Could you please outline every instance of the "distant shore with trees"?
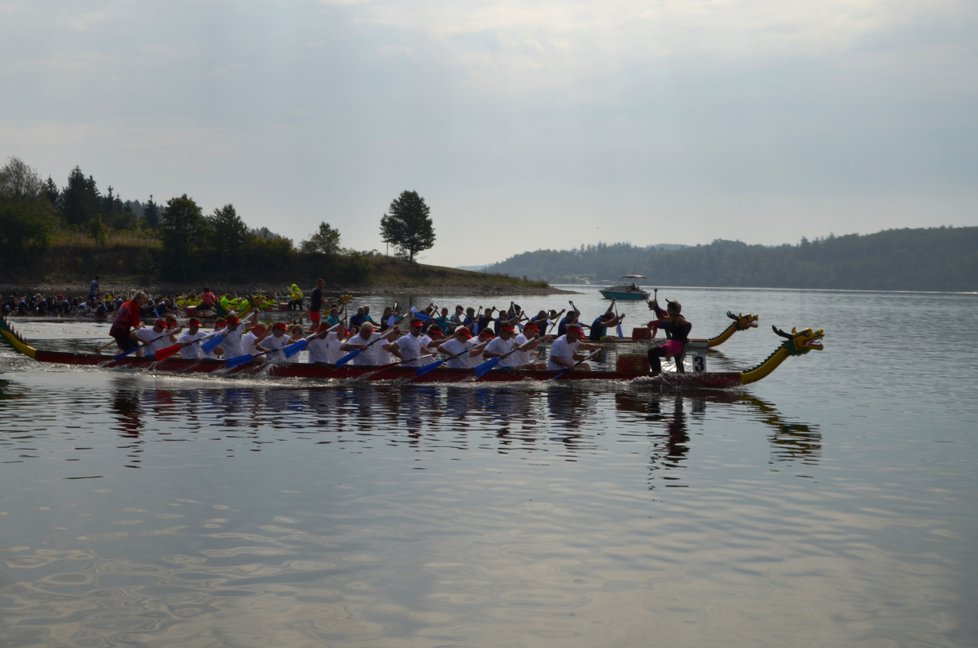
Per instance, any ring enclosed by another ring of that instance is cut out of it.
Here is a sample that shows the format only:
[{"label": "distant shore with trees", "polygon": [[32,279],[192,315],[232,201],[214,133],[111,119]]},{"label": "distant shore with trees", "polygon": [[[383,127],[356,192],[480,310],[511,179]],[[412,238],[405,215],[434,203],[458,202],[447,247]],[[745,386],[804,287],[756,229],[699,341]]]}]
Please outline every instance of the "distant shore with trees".
[{"label": "distant shore with trees", "polygon": [[394,248],[394,256],[342,248],[340,231],[324,221],[299,244],[264,227],[250,229],[229,202],[208,214],[186,193],[159,204],[152,195],[146,200],[123,200],[111,185],[103,193],[92,176],[86,176],[78,166],[71,170],[62,189],[50,176],[45,180],[19,158],[10,158],[0,170],[0,285],[28,289],[85,290],[94,275],[99,275],[104,286],[152,287],[168,291],[199,290],[205,283],[216,289],[280,290],[294,282],[310,286],[321,276],[332,290],[364,292],[396,290],[478,294],[542,293],[552,291],[547,283],[415,263],[416,254],[432,247],[436,239],[428,205],[416,191],[405,191],[393,200],[379,223],[381,239]]}]

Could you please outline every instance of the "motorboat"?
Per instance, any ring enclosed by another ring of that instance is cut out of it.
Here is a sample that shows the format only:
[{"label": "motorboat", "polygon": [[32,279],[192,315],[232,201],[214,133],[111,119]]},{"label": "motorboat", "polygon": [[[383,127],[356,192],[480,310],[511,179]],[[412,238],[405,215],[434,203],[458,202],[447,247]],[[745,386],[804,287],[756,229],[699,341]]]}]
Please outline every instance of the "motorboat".
[{"label": "motorboat", "polygon": [[638,282],[646,277],[642,275],[632,274],[626,274],[621,277],[621,284],[600,289],[600,292],[604,298],[621,301],[638,300],[648,300],[650,293],[639,286]]}]

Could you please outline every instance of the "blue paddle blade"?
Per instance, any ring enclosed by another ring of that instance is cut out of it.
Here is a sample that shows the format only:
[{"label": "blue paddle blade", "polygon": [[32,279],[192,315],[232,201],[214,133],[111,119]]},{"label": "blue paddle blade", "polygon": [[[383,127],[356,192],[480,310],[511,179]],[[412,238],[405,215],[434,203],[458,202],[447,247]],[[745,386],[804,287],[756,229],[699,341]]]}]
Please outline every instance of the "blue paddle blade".
[{"label": "blue paddle blade", "polygon": [[248,363],[255,357],[251,354],[246,354],[234,357],[233,357],[226,360],[226,365],[228,368],[232,368]]},{"label": "blue paddle blade", "polygon": [[292,357],[306,348],[309,343],[309,339],[303,339],[285,346],[283,350],[285,357]]},{"label": "blue paddle blade", "polygon": [[201,348],[205,353],[210,353],[223,341],[224,335],[222,334],[217,334],[209,340],[201,344]]},{"label": "blue paddle blade", "polygon": [[501,358],[499,357],[495,357],[482,363],[475,368],[475,372],[476,376],[480,378],[490,371],[500,362]]},{"label": "blue paddle blade", "polygon": [[130,349],[115,355],[113,360],[117,361],[121,360],[130,355],[139,349],[139,345]]},{"label": "blue paddle blade", "polygon": [[336,367],[343,366],[357,356],[363,349],[355,349],[346,355],[342,357],[336,362]]},{"label": "blue paddle blade", "polygon": [[448,360],[439,360],[420,367],[416,371],[416,376],[422,376],[432,371]]}]

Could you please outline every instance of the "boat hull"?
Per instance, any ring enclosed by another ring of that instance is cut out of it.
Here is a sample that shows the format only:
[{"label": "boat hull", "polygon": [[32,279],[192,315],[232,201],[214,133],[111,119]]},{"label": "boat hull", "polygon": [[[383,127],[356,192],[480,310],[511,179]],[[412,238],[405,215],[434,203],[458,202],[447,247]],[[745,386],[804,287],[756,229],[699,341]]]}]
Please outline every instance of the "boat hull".
[{"label": "boat hull", "polygon": [[375,366],[336,366],[323,364],[254,362],[229,369],[224,362],[217,360],[193,360],[173,357],[160,361],[128,356],[117,361],[114,357],[91,354],[36,350],[34,360],[41,362],[89,366],[110,369],[127,369],[166,374],[205,374],[225,376],[246,376],[288,378],[328,381],[333,380],[360,380],[423,383],[500,382],[533,382],[595,380],[628,381],[648,374],[631,371],[565,371],[496,369],[478,377],[469,369],[450,369],[442,367],[419,376],[416,368],[397,365]]},{"label": "boat hull", "polygon": [[616,288],[607,288],[598,290],[605,299],[612,299],[618,301],[631,301],[648,300],[650,295],[647,291],[641,290],[635,291]]}]

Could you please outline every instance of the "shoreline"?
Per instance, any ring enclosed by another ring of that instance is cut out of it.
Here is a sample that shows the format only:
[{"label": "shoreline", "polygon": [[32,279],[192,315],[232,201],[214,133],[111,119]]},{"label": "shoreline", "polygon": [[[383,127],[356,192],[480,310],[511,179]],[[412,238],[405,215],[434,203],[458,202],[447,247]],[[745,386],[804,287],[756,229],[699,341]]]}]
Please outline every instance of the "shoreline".
[{"label": "shoreline", "polygon": [[[514,286],[464,285],[421,286],[403,285],[393,285],[382,288],[375,286],[332,286],[327,282],[325,293],[332,296],[350,294],[354,296],[404,296],[429,295],[449,297],[464,296],[489,297],[503,295],[554,295],[579,293],[550,286],[546,288],[519,288]],[[0,285],[0,298],[4,299],[11,294],[18,296],[40,294],[44,296],[61,295],[68,297],[87,297],[89,283],[44,281],[34,285],[21,283]],[[143,290],[152,296],[175,296],[198,294],[202,291],[204,285],[139,285],[127,282],[101,282],[100,292],[127,297],[138,290]],[[231,284],[215,283],[208,285],[215,293],[237,295],[272,294],[285,295],[288,285],[270,287],[266,285],[238,283]],[[311,291],[311,287],[305,290],[307,294]]]}]

